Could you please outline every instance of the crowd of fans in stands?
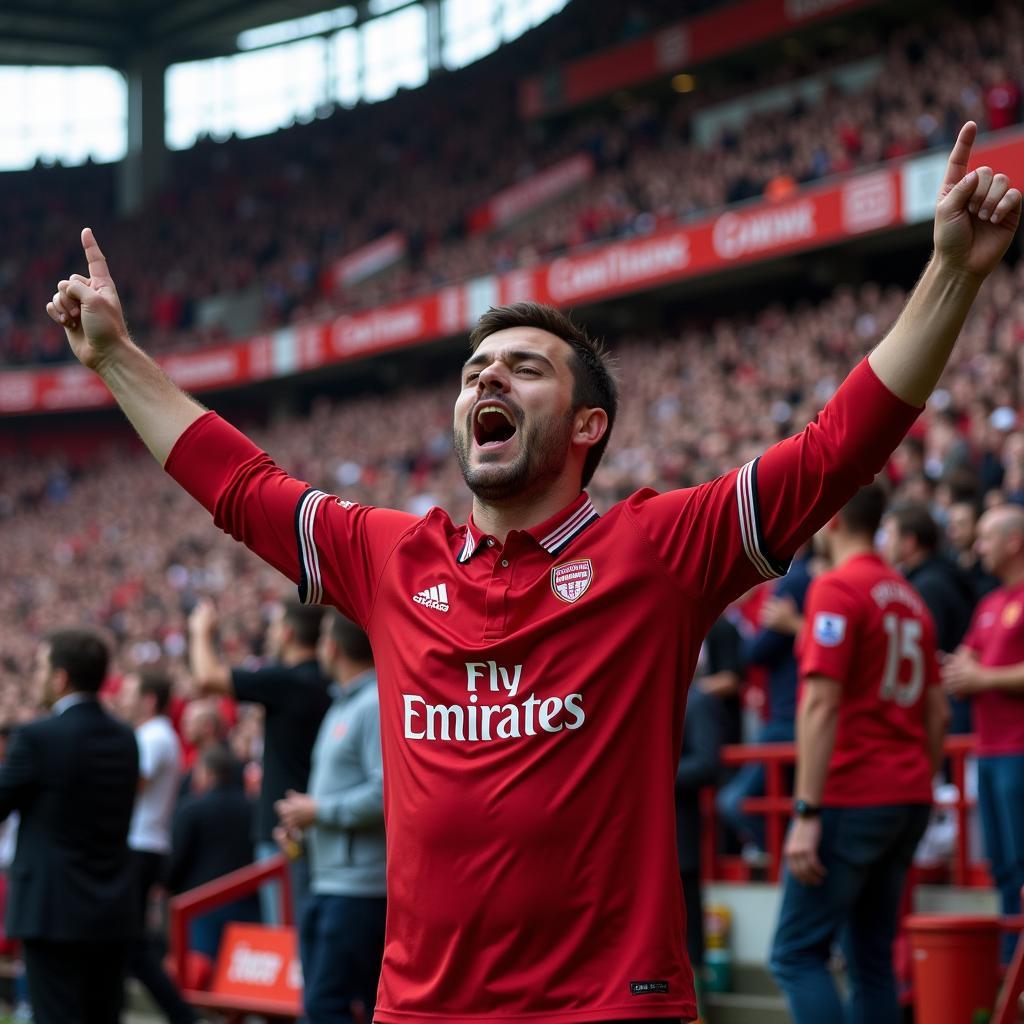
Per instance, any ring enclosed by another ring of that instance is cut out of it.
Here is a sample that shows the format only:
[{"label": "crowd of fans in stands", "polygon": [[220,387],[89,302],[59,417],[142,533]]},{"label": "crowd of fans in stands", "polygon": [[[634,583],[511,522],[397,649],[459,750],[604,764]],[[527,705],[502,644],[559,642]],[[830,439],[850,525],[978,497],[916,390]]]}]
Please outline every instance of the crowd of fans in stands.
[{"label": "crowd of fans in stands", "polygon": [[[1024,12],[1005,1],[987,18],[970,20],[949,14],[893,33],[882,43],[865,34],[842,49],[763,69],[755,79],[716,83],[714,90],[633,98],[626,103],[526,126],[517,119],[514,86],[519,47],[534,45],[528,37],[482,64],[389,103],[339,115],[261,139],[225,144],[207,143],[171,158],[169,186],[151,208],[135,219],[112,220],[114,179],[111,167],[26,174],[0,200],[12,258],[0,261],[0,361],[9,365],[65,360],[64,341],[48,329],[41,312],[56,278],[78,259],[73,244],[83,218],[92,221],[116,270],[130,324],[151,351],[197,344],[367,306],[474,275],[526,265],[587,243],[651,231],[661,223],[689,218],[759,194],[783,195],[795,185],[948,143],[964,119],[975,118],[984,131],[1000,129],[1021,120],[1021,90],[1016,71],[1024,62]],[[692,141],[693,118],[704,108],[812,73],[826,73],[881,49],[883,67],[866,85],[845,94],[833,83],[817,104],[801,99],[780,110],[751,115],[740,128],[723,129],[708,148]],[[579,151],[592,154],[598,171],[589,183],[497,236],[470,233],[467,220],[475,208],[502,189]],[[346,292],[328,283],[336,260],[395,228],[407,235],[410,250],[401,264]],[[206,318],[199,306],[211,296],[233,297],[247,313]],[[618,38],[659,21],[614,20],[598,37]]]},{"label": "crowd of fans in stands", "polygon": [[[56,457],[0,461],[0,515],[5,537],[5,585],[0,590],[0,720],[17,721],[32,713],[23,693],[35,644],[48,629],[71,624],[99,625],[116,640],[120,673],[156,666],[173,674],[181,697],[189,698],[186,615],[203,594],[215,597],[221,616],[223,650],[235,665],[260,655],[270,607],[291,588],[277,573],[209,526],[208,517],[145,456],[118,445],[92,452],[80,467]],[[622,338],[616,343],[625,397],[610,449],[590,488],[597,505],[605,507],[639,487],[669,488],[701,483],[751,458],[775,440],[799,430],[816,412],[852,365],[893,322],[905,297],[900,289],[869,285],[839,288],[824,302],[720,319],[707,329],[684,325],[658,338]],[[999,268],[976,305],[942,384],[915,431],[895,454],[889,470],[895,496],[929,501],[940,524],[953,500],[966,497],[981,505],[1002,496],[1024,502],[1024,425],[1019,422],[1024,321],[1024,266]],[[319,398],[308,416],[286,419],[252,433],[284,468],[326,490],[360,502],[420,511],[441,504],[458,520],[469,514],[468,496],[450,449],[451,387],[422,386],[340,402]],[[238,752],[244,761],[258,759],[259,723],[247,709],[234,732]]]}]

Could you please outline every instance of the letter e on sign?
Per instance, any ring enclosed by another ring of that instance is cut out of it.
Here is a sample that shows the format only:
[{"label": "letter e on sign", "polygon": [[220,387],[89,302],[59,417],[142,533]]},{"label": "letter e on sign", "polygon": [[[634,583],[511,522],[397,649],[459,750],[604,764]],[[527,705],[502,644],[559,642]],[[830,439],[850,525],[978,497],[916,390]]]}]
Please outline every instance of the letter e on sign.
[{"label": "letter e on sign", "polygon": [[578,559],[555,567],[551,571],[551,587],[556,596],[567,603],[574,603],[588,590],[593,578],[592,562],[588,559]]}]

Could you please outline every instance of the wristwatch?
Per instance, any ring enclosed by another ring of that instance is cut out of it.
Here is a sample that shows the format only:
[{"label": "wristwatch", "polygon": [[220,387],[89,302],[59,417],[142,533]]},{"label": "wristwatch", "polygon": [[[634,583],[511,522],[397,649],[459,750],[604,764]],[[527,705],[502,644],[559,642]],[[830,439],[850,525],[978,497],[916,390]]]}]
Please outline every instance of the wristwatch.
[{"label": "wristwatch", "polygon": [[815,818],[820,816],[822,807],[813,805],[803,799],[796,799],[793,805],[793,812],[796,817],[803,819]]}]

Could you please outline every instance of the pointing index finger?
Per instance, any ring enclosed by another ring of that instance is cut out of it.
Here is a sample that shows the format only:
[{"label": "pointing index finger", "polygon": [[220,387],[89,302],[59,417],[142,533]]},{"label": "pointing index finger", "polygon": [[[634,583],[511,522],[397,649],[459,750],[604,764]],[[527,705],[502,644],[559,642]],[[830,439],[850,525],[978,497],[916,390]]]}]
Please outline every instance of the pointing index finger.
[{"label": "pointing index finger", "polygon": [[82,230],[81,240],[88,265],[89,275],[94,282],[98,278],[105,280],[110,280],[110,273],[104,256],[98,245],[91,229],[87,227]]},{"label": "pointing index finger", "polygon": [[973,145],[977,134],[977,126],[975,122],[968,120],[961,129],[949,158],[941,192],[943,196],[966,175]]}]

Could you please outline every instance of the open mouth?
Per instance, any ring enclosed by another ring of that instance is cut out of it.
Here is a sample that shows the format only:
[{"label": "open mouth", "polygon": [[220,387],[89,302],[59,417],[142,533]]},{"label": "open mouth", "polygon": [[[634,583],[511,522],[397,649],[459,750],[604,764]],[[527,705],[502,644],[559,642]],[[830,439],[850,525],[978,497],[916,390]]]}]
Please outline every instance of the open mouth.
[{"label": "open mouth", "polygon": [[479,447],[486,449],[498,447],[508,441],[515,435],[517,428],[510,411],[501,406],[493,404],[484,404],[478,408],[473,418],[473,429],[474,439]]}]

